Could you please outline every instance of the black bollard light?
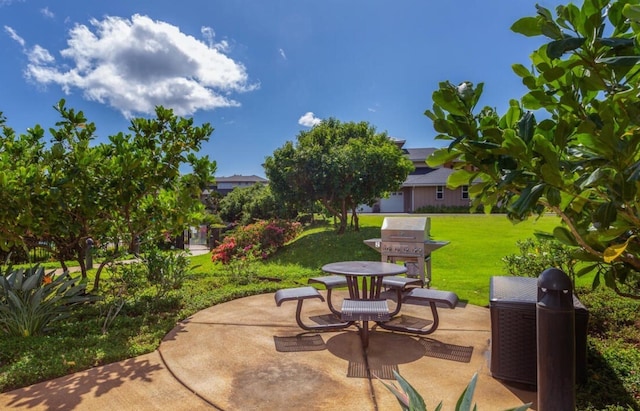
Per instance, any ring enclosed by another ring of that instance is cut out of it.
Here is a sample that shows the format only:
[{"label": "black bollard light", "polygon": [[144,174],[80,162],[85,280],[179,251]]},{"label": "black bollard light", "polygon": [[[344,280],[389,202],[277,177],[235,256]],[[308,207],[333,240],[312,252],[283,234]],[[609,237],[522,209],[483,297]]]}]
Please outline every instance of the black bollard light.
[{"label": "black bollard light", "polygon": [[566,411],[575,410],[575,311],[573,301],[573,293],[571,279],[562,271],[555,268],[550,268],[541,273],[538,279],[538,300],[536,308],[537,330],[537,397],[538,411]]}]

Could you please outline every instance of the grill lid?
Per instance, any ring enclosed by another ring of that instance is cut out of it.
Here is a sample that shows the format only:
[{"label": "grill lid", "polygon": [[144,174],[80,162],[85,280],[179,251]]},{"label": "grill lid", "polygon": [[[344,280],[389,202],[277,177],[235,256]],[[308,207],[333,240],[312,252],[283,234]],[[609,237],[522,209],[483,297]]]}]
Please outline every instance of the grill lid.
[{"label": "grill lid", "polygon": [[427,217],[385,217],[381,229],[381,233],[382,241],[423,242],[429,238],[428,221]]}]

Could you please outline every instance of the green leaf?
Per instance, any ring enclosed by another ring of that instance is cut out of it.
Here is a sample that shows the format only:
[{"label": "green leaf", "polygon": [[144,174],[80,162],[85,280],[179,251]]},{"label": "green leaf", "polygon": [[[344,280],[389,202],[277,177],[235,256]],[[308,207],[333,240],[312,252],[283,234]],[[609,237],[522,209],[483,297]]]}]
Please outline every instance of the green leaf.
[{"label": "green leaf", "polygon": [[537,13],[538,14],[543,17],[546,21],[552,21],[553,17],[550,11],[546,8],[537,4],[535,5]]},{"label": "green leaf", "polygon": [[513,72],[520,77],[525,78],[531,76],[531,73],[524,65],[520,64],[513,64],[512,67]]},{"label": "green leaf", "polygon": [[451,88],[447,87],[442,88],[442,85],[441,88],[433,93],[432,96],[434,103],[441,107],[443,109],[454,115],[462,116],[466,116],[466,111],[464,106],[462,102],[459,98],[456,92],[454,92]]},{"label": "green leaf", "polygon": [[21,286],[22,291],[30,291],[36,288],[39,284],[40,277],[36,274],[32,274],[23,282],[22,287]]},{"label": "green leaf", "polygon": [[477,175],[477,172],[469,171],[465,169],[459,169],[452,172],[447,179],[447,186],[449,187],[456,188],[460,186],[466,185],[470,185],[473,180]]},{"label": "green leaf", "polygon": [[454,150],[450,150],[447,148],[440,148],[431,153],[426,160],[427,165],[431,167],[437,167],[454,160],[458,158],[462,154],[459,152]]},{"label": "green leaf", "polygon": [[521,111],[517,100],[512,99],[509,103],[509,108],[505,116],[506,124],[506,128],[515,128],[517,122],[521,116]]},{"label": "green leaf", "polygon": [[530,211],[535,208],[539,199],[542,195],[544,191],[544,187],[543,183],[525,187],[520,194],[516,198],[515,202],[509,207],[510,211],[516,214],[520,217],[526,215]]},{"label": "green leaf", "polygon": [[563,34],[559,27],[555,22],[551,21],[545,21],[541,27],[542,34],[547,37],[552,39],[559,40],[563,38]]},{"label": "green leaf", "polygon": [[614,48],[632,47],[635,43],[633,39],[625,38],[616,37],[612,38],[601,38],[597,40],[601,45]]},{"label": "green leaf", "polygon": [[608,176],[609,173],[606,169],[598,168],[589,175],[587,179],[582,182],[580,186],[581,190],[583,190],[586,188],[598,186],[603,179]]},{"label": "green leaf", "polygon": [[542,34],[542,31],[539,19],[536,17],[524,17],[515,22],[511,27],[511,31],[522,34],[528,37],[538,36]]},{"label": "green leaf", "polygon": [[640,56],[618,56],[616,57],[610,57],[600,58],[596,60],[596,63],[601,63],[606,64],[613,67],[628,66],[633,66],[637,64],[640,60]]},{"label": "green leaf", "polygon": [[561,202],[561,198],[560,191],[554,187],[549,187],[547,188],[546,195],[547,200],[551,206],[559,206]]},{"label": "green leaf", "polygon": [[523,114],[518,123],[519,134],[527,145],[532,139],[534,132],[535,122],[535,118],[532,112],[527,112]]},{"label": "green leaf", "polygon": [[617,207],[615,203],[611,201],[600,205],[596,211],[594,216],[595,218],[595,222],[600,223],[601,229],[605,229],[611,226],[612,223],[616,221],[617,215]]},{"label": "green leaf", "polygon": [[547,56],[552,59],[557,59],[561,57],[566,52],[575,50],[581,47],[584,43],[586,39],[584,38],[570,37],[550,42],[547,46]]},{"label": "green leaf", "polygon": [[470,382],[465,389],[459,398],[456,404],[456,410],[465,411],[471,410],[472,398],[473,398],[478,376],[475,372]]},{"label": "green leaf", "polygon": [[553,233],[554,237],[563,244],[571,246],[577,246],[578,244],[573,235],[567,228],[559,226],[554,228]]},{"label": "green leaf", "polygon": [[556,186],[564,186],[564,181],[562,175],[559,170],[557,166],[552,164],[547,163],[540,166],[540,172],[544,181],[551,185]]},{"label": "green leaf", "polygon": [[502,148],[503,146],[512,157],[518,158],[526,155],[527,151],[527,146],[525,142],[516,134],[514,130],[510,129],[506,129],[503,133],[504,141],[503,139]]},{"label": "green leaf", "polygon": [[623,8],[622,13],[625,17],[631,20],[638,22],[640,22],[640,5],[625,4]]},{"label": "green leaf", "polygon": [[598,264],[592,264],[583,267],[579,270],[576,272],[576,276],[579,277],[581,277],[591,272],[598,267]]}]

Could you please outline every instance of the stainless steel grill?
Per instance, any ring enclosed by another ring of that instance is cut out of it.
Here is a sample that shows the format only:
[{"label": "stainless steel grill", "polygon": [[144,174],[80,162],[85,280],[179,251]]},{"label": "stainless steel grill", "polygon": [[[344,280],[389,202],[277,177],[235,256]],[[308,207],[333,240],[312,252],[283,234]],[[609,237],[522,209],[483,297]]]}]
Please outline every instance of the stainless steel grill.
[{"label": "stainless steel grill", "polygon": [[383,262],[404,263],[407,269],[407,276],[414,277],[419,277],[428,288],[431,280],[431,252],[448,244],[448,241],[431,241],[430,236],[430,217],[386,217],[383,221],[380,238],[368,239],[363,242],[369,246],[379,251]]}]

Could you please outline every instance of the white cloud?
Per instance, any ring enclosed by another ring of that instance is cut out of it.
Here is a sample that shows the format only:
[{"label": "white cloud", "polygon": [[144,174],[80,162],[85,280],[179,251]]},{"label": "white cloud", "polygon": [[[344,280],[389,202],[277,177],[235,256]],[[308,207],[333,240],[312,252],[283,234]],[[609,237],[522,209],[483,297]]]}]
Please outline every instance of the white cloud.
[{"label": "white cloud", "polygon": [[202,36],[206,39],[210,48],[213,48],[221,52],[228,52],[230,47],[228,41],[224,40],[217,43],[215,41],[215,31],[211,27],[201,26],[201,32]]},{"label": "white cloud", "polygon": [[299,118],[298,123],[299,124],[306,127],[312,127],[318,124],[322,121],[320,118],[315,117],[314,113],[312,112],[308,112]]},{"label": "white cloud", "polygon": [[37,65],[42,65],[55,62],[55,60],[53,56],[47,50],[40,46],[36,44],[28,54],[29,60],[32,64]]},{"label": "white cloud", "polygon": [[40,10],[40,11],[42,15],[48,18],[53,18],[55,17],[54,13],[49,10],[48,7],[46,7]]},{"label": "white cloud", "polygon": [[10,27],[5,25],[4,28],[5,30],[11,38],[17,42],[24,48],[25,44],[25,40],[17,34],[17,33],[14,29]]},{"label": "white cloud", "polygon": [[279,50],[279,53],[284,60],[287,60],[287,57],[283,49],[281,47]]},{"label": "white cloud", "polygon": [[26,72],[26,77],[40,84],[58,84],[66,94],[75,89],[81,89],[85,98],[110,105],[128,117],[138,114],[152,114],[158,104],[173,109],[177,115],[189,115],[199,110],[210,110],[221,107],[231,107],[240,105],[230,94],[255,90],[259,85],[250,83],[244,66],[223,53],[229,45],[226,41],[214,43],[214,30],[205,27],[200,31],[208,44],[182,32],[176,26],[141,15],[134,15],[130,19],[108,16],[101,20],[91,19],[90,26],[78,24],[69,31],[68,47],[60,51],[60,55],[66,60],[64,64],[53,65],[54,59],[48,51],[42,48],[32,50]]},{"label": "white cloud", "polygon": [[[0,0],[0,7],[4,6],[8,6],[12,4],[15,1],[13,0]],[[24,2],[24,0],[15,0],[18,2]]]}]

